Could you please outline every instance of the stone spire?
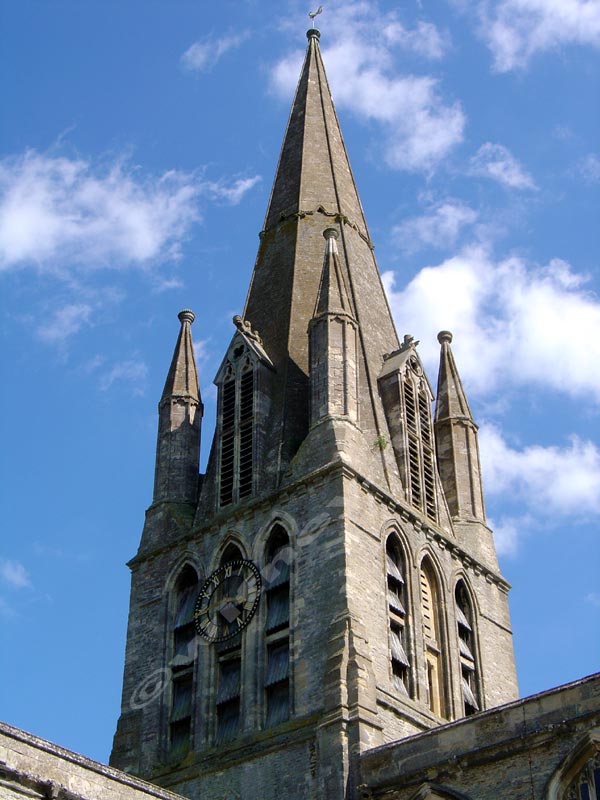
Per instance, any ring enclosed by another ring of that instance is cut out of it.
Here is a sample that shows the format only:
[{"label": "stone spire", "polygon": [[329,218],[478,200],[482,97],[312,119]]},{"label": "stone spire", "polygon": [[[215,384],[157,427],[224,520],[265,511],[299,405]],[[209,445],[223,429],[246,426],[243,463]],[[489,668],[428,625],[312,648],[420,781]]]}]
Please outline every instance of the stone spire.
[{"label": "stone spire", "polygon": [[199,390],[198,377],[193,348],[191,329],[195,316],[193,312],[186,309],[179,313],[181,328],[159,405],[159,421],[153,502],[170,501],[194,504],[197,499],[201,422],[203,411]]},{"label": "stone spire", "polygon": [[261,336],[265,349],[275,368],[271,418],[267,422],[270,453],[266,455],[275,486],[309,429],[309,345],[306,331],[319,301],[327,302],[320,291],[323,268],[322,231],[335,224],[339,232],[337,262],[332,278],[340,282],[358,324],[357,371],[361,380],[358,417],[367,440],[371,443],[384,433],[386,424],[377,391],[377,377],[384,354],[398,348],[398,340],[378,271],[369,234],[331,96],[319,48],[319,31],[308,30],[308,47],[286,131],[243,316]]},{"label": "stone spire", "polygon": [[340,265],[337,243],[339,236],[337,229],[329,227],[322,233],[327,242],[320,285],[314,315],[309,324],[310,356],[311,425],[331,416],[345,417],[355,422],[357,418],[357,325],[351,300]]},{"label": "stone spire", "polygon": [[475,423],[465,394],[450,345],[453,337],[449,331],[443,331],[438,334],[441,350],[434,426],[436,441],[438,467],[450,513],[453,519],[459,521],[477,521],[485,523],[485,514],[477,433],[478,427]]}]

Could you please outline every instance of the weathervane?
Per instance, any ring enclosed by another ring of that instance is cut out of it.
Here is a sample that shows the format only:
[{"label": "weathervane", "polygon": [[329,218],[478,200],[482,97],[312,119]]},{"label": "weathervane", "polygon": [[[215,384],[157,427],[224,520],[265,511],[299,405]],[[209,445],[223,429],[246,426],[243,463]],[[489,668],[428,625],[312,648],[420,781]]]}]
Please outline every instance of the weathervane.
[{"label": "weathervane", "polygon": [[312,12],[312,11],[308,13],[308,15],[312,21],[312,26],[314,30],[315,24],[315,17],[320,14],[321,14],[323,10],[323,6],[321,4],[316,11]]}]

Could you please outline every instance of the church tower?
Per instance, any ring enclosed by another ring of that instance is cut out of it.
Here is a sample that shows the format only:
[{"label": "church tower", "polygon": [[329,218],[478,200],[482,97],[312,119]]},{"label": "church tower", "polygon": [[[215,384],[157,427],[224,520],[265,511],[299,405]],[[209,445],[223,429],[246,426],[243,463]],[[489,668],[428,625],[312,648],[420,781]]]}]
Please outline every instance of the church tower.
[{"label": "church tower", "polygon": [[205,474],[198,476],[201,403],[191,340],[191,311],[180,312],[181,330],[160,406],[155,490],[138,551],[130,563],[132,583],[122,705],[110,763],[191,798],[344,800],[361,796],[360,753],[516,698],[517,689],[507,597],[509,586],[499,571],[491,532],[486,523],[475,425],[450,347],[451,333],[440,333],[441,355],[436,402],[412,336],[399,341],[381,282],[370,237],[325,74],[317,30],[313,29],[288,123],[247,298],[215,380],[218,391],[217,425]]}]

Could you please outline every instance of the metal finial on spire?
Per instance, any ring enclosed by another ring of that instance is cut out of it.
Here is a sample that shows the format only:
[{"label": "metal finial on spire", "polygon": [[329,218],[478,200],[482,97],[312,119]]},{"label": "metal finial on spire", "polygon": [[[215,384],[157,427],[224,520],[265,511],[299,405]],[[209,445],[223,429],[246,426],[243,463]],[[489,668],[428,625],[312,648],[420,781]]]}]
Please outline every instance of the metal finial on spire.
[{"label": "metal finial on spire", "polygon": [[323,10],[323,6],[321,4],[316,11],[309,11],[308,15],[312,21],[312,26],[314,29],[315,25],[315,19],[317,15],[321,14]]}]

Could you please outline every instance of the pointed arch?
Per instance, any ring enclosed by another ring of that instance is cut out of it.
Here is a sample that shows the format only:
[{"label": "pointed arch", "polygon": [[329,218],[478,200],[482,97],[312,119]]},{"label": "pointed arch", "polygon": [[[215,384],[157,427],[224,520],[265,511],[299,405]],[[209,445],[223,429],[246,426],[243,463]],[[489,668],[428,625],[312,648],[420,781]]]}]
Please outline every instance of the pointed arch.
[{"label": "pointed arch", "polygon": [[187,561],[180,569],[173,583],[170,600],[170,646],[171,658],[170,663],[172,679],[171,684],[169,716],[168,747],[170,756],[176,759],[184,758],[191,749],[192,743],[194,712],[194,695],[196,652],[196,636],[194,624],[194,609],[199,587],[198,571]]},{"label": "pointed arch", "polygon": [[410,656],[411,647],[409,595],[406,585],[407,575],[405,550],[402,546],[397,531],[390,531],[385,540],[385,573],[390,655],[391,681],[396,691],[408,697],[413,697],[414,687]]},{"label": "pointed arch", "polygon": [[454,595],[459,652],[461,683],[463,702],[463,712],[466,717],[481,710],[481,696],[480,673],[478,661],[478,651],[477,626],[472,593],[465,578],[461,577],[456,583]]},{"label": "pointed arch", "polygon": [[600,796],[600,727],[596,727],[586,733],[571,752],[565,759],[549,781],[545,800],[597,800]]},{"label": "pointed arch", "polygon": [[290,590],[291,552],[289,535],[285,527],[279,522],[275,522],[269,533],[265,549],[263,576],[265,585],[264,600],[266,607],[264,630],[264,671],[265,727],[271,727],[289,719],[291,708],[290,683]]},{"label": "pointed arch", "polygon": [[427,674],[427,690],[426,695],[427,703],[432,712],[443,718],[448,718],[448,707],[445,671],[445,656],[443,618],[440,612],[441,602],[440,582],[430,554],[423,556],[420,565],[419,574],[424,650]]}]

